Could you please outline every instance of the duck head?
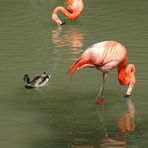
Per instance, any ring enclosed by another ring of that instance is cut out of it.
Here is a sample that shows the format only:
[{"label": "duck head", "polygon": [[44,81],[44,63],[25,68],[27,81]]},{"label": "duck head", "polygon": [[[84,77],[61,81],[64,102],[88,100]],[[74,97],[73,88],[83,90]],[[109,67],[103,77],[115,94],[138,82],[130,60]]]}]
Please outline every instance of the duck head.
[{"label": "duck head", "polygon": [[23,79],[24,81],[24,83],[29,84],[30,84],[30,79],[28,74],[25,74]]},{"label": "duck head", "polygon": [[48,75],[45,71],[42,76],[46,76],[46,78],[50,79],[51,75]]}]

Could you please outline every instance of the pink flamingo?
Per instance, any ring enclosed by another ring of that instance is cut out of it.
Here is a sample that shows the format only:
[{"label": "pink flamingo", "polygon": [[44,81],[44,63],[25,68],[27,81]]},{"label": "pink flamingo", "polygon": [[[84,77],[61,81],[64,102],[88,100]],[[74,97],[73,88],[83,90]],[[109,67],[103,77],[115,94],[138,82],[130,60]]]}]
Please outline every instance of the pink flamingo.
[{"label": "pink flamingo", "polygon": [[84,8],[83,0],[65,0],[66,10],[64,7],[60,6],[55,8],[52,15],[52,19],[58,24],[56,25],[60,25],[58,26],[65,24],[65,22],[62,22],[57,15],[58,11],[60,11],[68,18],[72,20],[73,20],[79,17]]},{"label": "pink flamingo", "polygon": [[94,44],[85,51],[84,52],[76,62],[69,68],[68,72],[72,74],[70,74],[70,79],[72,79],[73,74],[79,69],[86,67],[95,68],[100,70],[103,71],[103,82],[100,88],[99,94],[98,94],[96,99],[96,103],[99,104],[103,101],[104,97],[103,98],[104,86],[105,82],[109,72],[114,68],[117,67],[118,69],[118,79],[121,85],[128,85],[128,88],[124,98],[128,98],[131,94],[136,81],[135,78],[135,67],[133,64],[129,64],[126,68],[127,60],[127,53],[126,49],[121,43],[113,41],[105,41],[101,42]]}]

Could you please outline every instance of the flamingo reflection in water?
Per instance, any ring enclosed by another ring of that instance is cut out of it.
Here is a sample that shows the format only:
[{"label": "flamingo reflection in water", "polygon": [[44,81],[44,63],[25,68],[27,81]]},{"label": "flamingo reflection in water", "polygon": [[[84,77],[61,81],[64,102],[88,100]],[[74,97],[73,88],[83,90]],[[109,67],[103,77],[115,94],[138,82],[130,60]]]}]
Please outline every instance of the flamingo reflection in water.
[{"label": "flamingo reflection in water", "polygon": [[72,137],[71,140],[71,148],[126,148],[127,146],[126,141],[126,137],[127,133],[134,131],[135,127],[135,107],[131,99],[129,98],[127,101],[128,111],[119,116],[118,120],[117,121],[117,125],[119,129],[119,130],[114,137],[110,137],[103,118],[103,113],[104,105],[102,104],[98,106],[96,111],[99,118],[99,122],[100,122],[103,129],[104,134],[104,138],[100,139],[101,138],[94,140],[88,140],[84,138],[80,138]]},{"label": "flamingo reflection in water", "polygon": [[119,116],[117,124],[119,129],[120,130],[118,134],[113,137],[110,138],[106,128],[104,124],[104,122],[101,114],[98,107],[97,112],[100,120],[102,123],[105,135],[105,138],[102,139],[100,143],[100,147],[103,148],[125,148],[127,147],[126,140],[126,136],[128,132],[130,132],[134,131],[135,127],[135,107],[131,99],[128,99],[127,102],[128,107],[128,111],[120,116]]},{"label": "flamingo reflection in water", "polygon": [[83,46],[83,34],[81,33],[80,32],[78,28],[69,28],[69,30],[63,31],[61,27],[60,26],[56,28],[58,29],[52,31],[52,40],[56,48],[57,47],[73,47],[75,50],[75,48],[79,48]]}]

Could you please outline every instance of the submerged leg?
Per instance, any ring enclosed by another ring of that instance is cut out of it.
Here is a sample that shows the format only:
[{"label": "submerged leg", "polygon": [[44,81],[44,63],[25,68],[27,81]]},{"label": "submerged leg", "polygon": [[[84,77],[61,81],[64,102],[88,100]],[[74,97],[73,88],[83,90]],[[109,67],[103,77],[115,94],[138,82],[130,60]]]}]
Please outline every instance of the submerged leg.
[{"label": "submerged leg", "polygon": [[103,73],[103,81],[100,88],[99,93],[97,96],[96,100],[96,104],[101,104],[104,100],[103,93],[104,95],[104,87],[106,79],[107,79],[108,73]]}]

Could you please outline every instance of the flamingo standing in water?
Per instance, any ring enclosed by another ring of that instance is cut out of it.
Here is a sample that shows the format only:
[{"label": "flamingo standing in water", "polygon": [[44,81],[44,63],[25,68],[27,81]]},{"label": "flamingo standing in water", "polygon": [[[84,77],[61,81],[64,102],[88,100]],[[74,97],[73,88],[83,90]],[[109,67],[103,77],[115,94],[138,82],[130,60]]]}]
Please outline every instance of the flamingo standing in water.
[{"label": "flamingo standing in water", "polygon": [[79,17],[84,8],[83,0],[65,0],[66,10],[64,7],[60,6],[55,8],[52,15],[52,19],[58,24],[56,25],[60,25],[58,26],[65,24],[65,22],[62,22],[59,18],[57,14],[59,10],[60,11],[68,18],[72,20],[73,20]]},{"label": "flamingo standing in water", "polygon": [[127,57],[128,58],[126,49],[121,43],[113,41],[105,41],[101,42],[94,44],[85,51],[84,52],[76,62],[69,68],[68,72],[72,74],[70,74],[70,79],[72,79],[73,74],[79,69],[86,67],[95,68],[100,70],[103,71],[103,82],[100,88],[99,94],[98,94],[96,99],[96,103],[99,104],[103,101],[104,97],[103,95],[104,89],[104,85],[109,72],[114,68],[118,67],[118,79],[121,85],[128,85],[128,88],[124,98],[128,98],[131,94],[136,81],[135,76],[135,67],[133,64],[129,64],[126,68],[127,61]]}]

